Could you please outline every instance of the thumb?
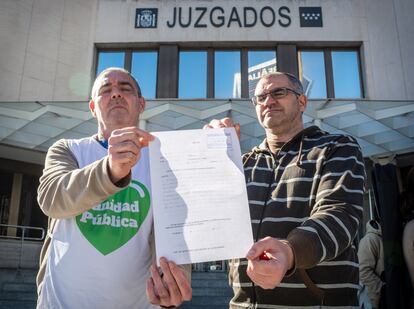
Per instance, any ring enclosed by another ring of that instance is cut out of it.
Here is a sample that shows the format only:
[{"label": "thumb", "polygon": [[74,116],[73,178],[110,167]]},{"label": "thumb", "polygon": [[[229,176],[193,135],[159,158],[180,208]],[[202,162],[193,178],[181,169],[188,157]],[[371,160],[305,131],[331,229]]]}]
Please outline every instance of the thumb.
[{"label": "thumb", "polygon": [[274,239],[270,237],[266,237],[266,238],[260,240],[253,245],[248,252],[246,256],[247,259],[252,260],[260,257],[264,251],[268,251],[272,249],[273,248],[272,244]]}]

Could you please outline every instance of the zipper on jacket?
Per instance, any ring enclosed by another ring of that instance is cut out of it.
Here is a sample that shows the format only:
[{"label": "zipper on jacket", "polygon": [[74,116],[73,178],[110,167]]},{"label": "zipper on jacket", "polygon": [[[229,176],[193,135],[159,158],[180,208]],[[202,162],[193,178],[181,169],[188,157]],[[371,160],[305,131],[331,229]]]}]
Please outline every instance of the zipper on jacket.
[{"label": "zipper on jacket", "polygon": [[271,180],[268,185],[266,195],[267,199],[266,199],[263,207],[261,212],[259,224],[256,235],[255,240],[256,243],[259,239],[259,237],[261,230],[262,222],[264,215],[265,210],[267,206],[268,201],[271,196],[271,189],[273,180],[275,176],[275,168],[276,164],[273,164],[271,178]]},{"label": "zipper on jacket", "polygon": [[[267,206],[268,201],[271,195],[271,189],[274,177],[275,177],[275,170],[277,166],[276,161],[272,153],[270,153],[272,158],[272,171],[269,183],[266,194],[266,199],[263,207],[261,212],[259,224],[256,235],[255,240],[256,243],[259,239],[260,233],[261,232],[262,222],[264,215],[265,210]],[[254,307],[257,307],[257,301],[256,286],[254,282],[252,280],[253,290],[253,301],[252,303]],[[281,151],[279,150],[278,154]]]},{"label": "zipper on jacket", "polygon": [[[283,148],[286,148],[286,145],[291,144],[296,141],[299,136],[299,134],[292,139],[287,142],[278,150],[276,154],[274,154],[268,149],[266,150],[270,155],[272,159],[272,172],[271,177],[267,191],[266,195],[267,195],[263,208],[261,212],[259,224],[257,232],[255,239],[256,243],[258,241],[261,230],[263,217],[264,217],[264,212],[267,206],[268,201],[271,196],[271,187],[275,176],[275,172],[279,161],[277,158]],[[305,136],[308,132],[312,132],[316,130],[320,130],[317,126],[312,126],[300,132],[301,136],[300,137],[298,157],[296,164],[299,166],[301,163],[300,157],[301,155],[303,144],[303,140]],[[253,308],[257,308],[257,301],[256,286],[254,282],[252,282],[253,291],[252,300],[251,304]],[[243,167],[254,153],[253,151],[247,158],[243,163]],[[323,305],[323,297],[322,301],[321,305]]]}]

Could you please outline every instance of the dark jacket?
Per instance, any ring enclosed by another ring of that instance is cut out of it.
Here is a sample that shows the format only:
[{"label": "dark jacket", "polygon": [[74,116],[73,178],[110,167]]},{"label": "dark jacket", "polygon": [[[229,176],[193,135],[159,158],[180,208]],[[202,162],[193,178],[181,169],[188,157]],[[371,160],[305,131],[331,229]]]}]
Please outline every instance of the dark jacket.
[{"label": "dark jacket", "polygon": [[365,179],[364,163],[360,148],[355,139],[349,136],[329,134],[314,126],[306,129],[284,144],[277,155],[271,154],[265,141],[259,146],[243,156],[244,167],[254,239],[256,240],[269,236],[288,240],[293,248],[295,259],[295,268],[274,290],[265,290],[254,285],[246,273],[246,259],[235,260],[230,263],[230,273],[229,278],[235,294],[230,304],[230,308],[244,308],[254,305],[258,308],[286,308],[290,306],[357,306],[358,270],[356,251],[352,244],[362,217],[363,194]]}]

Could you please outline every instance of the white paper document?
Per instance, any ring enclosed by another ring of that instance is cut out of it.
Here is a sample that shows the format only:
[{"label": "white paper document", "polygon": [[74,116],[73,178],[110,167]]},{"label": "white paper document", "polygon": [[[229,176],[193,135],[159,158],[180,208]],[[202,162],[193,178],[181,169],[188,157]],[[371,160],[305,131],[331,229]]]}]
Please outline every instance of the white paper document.
[{"label": "white paper document", "polygon": [[151,178],[152,203],[154,218],[155,239],[157,260],[163,256],[179,264],[195,263],[244,257],[253,243],[252,233],[245,180],[242,165],[239,141],[233,127],[223,129],[207,129],[161,132],[151,133],[157,138],[149,146]]}]

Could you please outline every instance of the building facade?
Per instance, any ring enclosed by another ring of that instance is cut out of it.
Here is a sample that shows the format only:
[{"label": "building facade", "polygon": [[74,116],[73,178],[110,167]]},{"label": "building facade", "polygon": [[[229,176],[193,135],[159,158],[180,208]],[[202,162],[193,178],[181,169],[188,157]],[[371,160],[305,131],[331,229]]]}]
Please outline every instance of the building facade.
[{"label": "building facade", "polygon": [[[265,131],[256,123],[254,110],[248,100],[260,75],[279,70],[296,74],[302,79],[311,102],[304,116],[305,126],[316,124],[327,131],[351,134],[360,141],[369,169],[380,160],[395,163],[399,190],[404,188],[403,176],[414,161],[414,44],[412,38],[414,34],[414,2],[410,0],[272,0],[239,1],[201,0],[176,1],[96,0],[2,0],[0,5],[0,224],[46,227],[46,220],[36,205],[36,189],[47,148],[57,139],[67,137],[75,138],[94,134],[97,125],[88,110],[89,93],[95,76],[106,67],[119,66],[128,69],[138,79],[149,105],[138,126],[150,131],[200,128],[212,118],[231,116],[242,125],[241,147],[246,151],[262,140]],[[367,217],[373,216],[375,200],[370,190],[367,194]],[[0,230],[1,235],[17,235],[4,225]],[[223,266],[214,264],[212,270]]]}]

